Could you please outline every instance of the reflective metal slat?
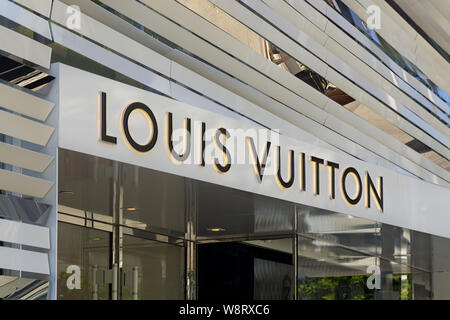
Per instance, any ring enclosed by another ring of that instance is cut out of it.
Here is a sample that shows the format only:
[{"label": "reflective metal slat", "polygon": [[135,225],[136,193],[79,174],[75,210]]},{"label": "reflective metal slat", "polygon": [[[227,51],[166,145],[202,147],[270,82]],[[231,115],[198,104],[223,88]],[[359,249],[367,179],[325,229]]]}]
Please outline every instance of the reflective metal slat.
[{"label": "reflective metal slat", "polygon": [[51,0],[15,0],[13,1],[22,5],[47,17],[51,16],[50,15],[52,2]]},{"label": "reflective metal slat", "polygon": [[51,54],[52,49],[47,46],[29,38],[17,32],[11,30],[3,26],[0,26],[0,49],[9,53],[15,56],[19,57],[43,67],[49,70],[50,66]]},{"label": "reflective metal slat", "polygon": [[[377,33],[381,35],[388,43],[425,73],[430,79],[447,92],[450,92],[450,87],[448,81],[448,72],[450,69],[449,65],[442,56],[440,56],[434,48],[430,45],[396,13],[384,1],[374,0],[355,1],[343,0],[343,2],[357,14],[361,19],[365,20],[368,15],[366,11],[367,7],[375,4],[381,8],[381,14],[382,28],[378,29]],[[393,17],[389,16],[388,13],[389,11]]]},{"label": "reflective metal slat", "polygon": [[45,196],[54,184],[53,182],[41,179],[19,174],[11,171],[0,169],[0,189],[9,191],[30,196],[41,198],[45,197]]},{"label": "reflective metal slat", "polygon": [[[128,57],[132,57],[136,61],[151,68],[160,73],[166,76],[170,76],[170,60],[164,57],[161,57],[152,50],[141,44],[115,31],[109,27],[82,13],[80,17],[81,21],[80,29],[77,32],[114,50]],[[60,1],[56,0],[54,1],[52,13],[52,20],[65,26],[68,17],[67,10],[68,6]],[[133,5],[132,1],[129,5]],[[158,60],[158,63],[153,62]]]},{"label": "reflective metal slat", "polygon": [[0,269],[5,269],[14,270],[37,273],[44,274],[49,274],[48,253],[42,253],[25,250],[13,249],[14,248],[4,247],[0,246],[0,257],[9,257],[6,259],[0,259]]},{"label": "reflective metal slat", "polygon": [[50,156],[11,145],[0,142],[0,162],[6,163],[15,166],[25,169],[36,171],[42,173],[48,166],[54,158]]},{"label": "reflective metal slat", "polygon": [[[47,38],[47,39],[51,39],[51,35],[48,23],[45,19],[9,1],[2,1],[0,4],[0,14],[9,19],[28,28],[29,29],[34,31]],[[45,1],[38,1],[43,3]]]},{"label": "reflective metal slat", "polygon": [[0,133],[4,134],[23,140],[37,144],[42,146],[46,145],[51,136],[54,131],[54,128],[44,124],[31,120],[27,119],[11,113],[4,111],[0,110]]},{"label": "reflective metal slat", "polygon": [[[308,93],[300,86],[304,85],[312,91],[306,98],[317,105],[320,103],[320,97],[325,98],[325,96],[310,87],[284,71],[267,60],[263,57],[258,55],[249,48],[244,45],[221,30],[214,27],[209,27],[209,22],[204,21],[188,9],[173,1],[167,1],[163,4],[155,0],[142,0],[148,5],[157,11],[165,15],[170,15],[171,19],[208,41],[243,61],[256,69],[264,70],[266,75],[289,88],[300,96]],[[360,130],[370,136],[378,138],[374,132],[383,137],[377,140],[394,150],[405,148],[401,143],[395,143],[397,140],[386,139],[386,135],[374,128],[370,129],[366,122],[348,112],[344,115],[343,112],[332,112],[326,110],[335,116],[348,123],[354,126],[356,122],[360,124]],[[434,173],[442,171],[439,175],[445,177],[446,172],[441,170],[441,168],[435,165],[430,161],[425,161],[427,165],[426,168]],[[124,7],[118,7],[115,0],[106,0],[106,3],[122,13]],[[415,154],[409,158],[420,164],[423,159]],[[333,109],[342,110],[341,106],[336,105]],[[331,101],[328,101],[329,107],[332,108]]]},{"label": "reflective metal slat", "polygon": [[[82,13],[82,21],[83,21],[81,30],[79,32],[84,35],[89,37],[106,45],[106,44],[101,41],[104,41],[104,37],[101,37],[101,33],[97,34],[94,31],[102,30],[105,27],[97,22],[95,28],[93,27],[94,21],[92,21]],[[53,11],[53,17],[55,21],[64,21],[66,11],[64,5],[58,1],[56,1],[58,11],[57,9]],[[350,152],[354,152],[355,146],[347,139],[344,143],[344,139],[339,136],[337,134],[334,138],[334,141],[339,140],[340,142],[339,146],[344,150],[350,149]],[[428,177],[428,173],[422,169],[417,173],[418,170],[414,170],[414,167],[410,168],[411,163],[405,159],[404,160],[395,161],[405,166],[407,166],[403,163],[408,162],[408,170],[410,170],[421,176],[423,175]],[[166,30],[163,32],[166,32],[168,27],[162,22],[157,19],[157,22],[147,18],[145,23],[141,21],[144,25],[150,20],[153,24],[157,24],[159,29],[158,30],[162,29]],[[356,147],[359,151],[358,152],[358,156],[365,158],[373,158],[374,156],[364,149]],[[330,133],[332,136],[332,131],[320,137],[328,141],[330,140]],[[55,35],[59,32],[63,31],[63,29],[53,25]],[[116,36],[114,31],[109,33],[115,35],[109,38],[110,44],[112,44],[112,39],[117,39],[119,37]],[[141,16],[148,13],[147,12],[143,13],[143,10],[137,11],[132,13]],[[249,92],[252,88],[247,87],[243,90],[246,92],[244,96],[249,96]],[[174,74],[177,64],[173,64],[172,69],[172,77]],[[60,39],[64,39],[69,36],[60,34]],[[114,50],[122,50],[114,44],[113,46]],[[214,55],[215,59],[220,61],[220,58],[217,58],[217,51]],[[315,125],[315,122],[310,121],[308,125]],[[386,154],[392,154],[393,151],[387,150]],[[192,86],[192,78],[187,83]],[[316,131],[323,128],[315,128],[314,132],[316,135]],[[113,2],[117,5],[122,4],[122,2]],[[130,4],[132,7],[140,5],[138,4]],[[273,101],[270,104],[272,108],[275,102]],[[132,54],[131,58],[138,60]],[[300,127],[304,128],[307,126],[304,124]],[[74,48],[75,51],[79,51],[79,48]],[[385,160],[379,159],[376,161],[383,161]],[[297,118],[301,116],[298,113]],[[182,37],[186,38],[183,33]],[[106,1],[110,5],[110,1]],[[430,178],[434,181],[434,177]],[[188,42],[192,39],[188,37],[189,38]],[[118,51],[123,54],[123,51]],[[280,111],[277,107],[276,110]],[[153,60],[153,64],[156,60]],[[237,88],[233,86],[234,88],[233,90]],[[289,119],[293,119],[290,116]],[[393,156],[389,156],[390,159]],[[349,145],[350,142],[351,148]],[[389,163],[386,165],[389,166]],[[121,37],[121,41],[123,41]],[[158,18],[158,16],[155,17]],[[201,46],[204,47],[204,45]]]},{"label": "reflective metal slat", "polygon": [[54,106],[54,104],[45,100],[9,86],[0,83],[0,106],[15,112],[43,121],[45,121],[52,110]]},{"label": "reflective metal slat", "polygon": [[[389,107],[367,92],[354,84],[345,78],[341,78],[349,85],[347,92],[339,81],[330,75],[341,75],[329,67],[326,74],[322,75],[320,71],[317,72],[333,83],[339,83],[342,89],[350,95],[357,98],[357,100],[372,108],[376,112],[378,112],[390,122],[403,130],[412,136],[422,140],[435,150],[449,158],[450,154],[447,147],[448,143],[448,139],[438,132],[434,132],[432,137],[423,131],[417,128],[411,121],[431,134],[433,130],[429,125],[413,114],[403,106],[388,99],[386,95],[382,91],[378,91],[385,99],[389,103]],[[235,18],[261,34],[266,38],[270,40],[281,49],[302,60],[302,56],[299,56],[297,51],[291,40],[283,35],[279,30],[266,23],[255,15],[249,13],[249,11],[238,3],[233,1],[213,0],[209,0]],[[252,9],[256,10],[256,5],[259,2],[252,2]],[[335,64],[339,61],[336,58],[328,63]],[[397,111],[402,113],[405,118],[399,117],[396,113]],[[345,71],[345,67],[341,64],[340,69]],[[376,89],[372,85],[365,88]],[[390,109],[397,108],[396,112]],[[349,72],[355,74],[351,69]],[[242,0],[247,4],[247,0]],[[349,89],[353,90],[351,93]]]},{"label": "reflective metal slat", "polygon": [[[377,69],[377,64],[375,60],[363,59],[358,51],[354,52],[350,48],[354,46],[360,50],[362,49],[354,40],[350,38],[337,28],[336,29],[339,33],[346,40],[344,43],[334,39],[322,44],[325,48],[329,50],[346,64],[352,67],[376,85],[384,90],[401,103],[448,137],[450,137],[450,130],[435,117],[430,114],[424,107],[433,112],[439,110],[427,100],[423,99],[424,105],[420,105],[410,97],[410,93],[422,97],[414,90],[404,84],[404,82],[397,82],[393,79],[388,78],[382,76]],[[265,3],[299,29],[304,31],[316,41],[323,39],[323,37],[330,38],[324,31],[317,28],[313,23],[308,21],[303,15],[296,11],[285,2],[279,2],[275,0],[264,0]],[[300,18],[307,20],[302,25]],[[437,116],[444,117],[441,111]],[[355,42],[349,46],[348,42]],[[409,93],[404,90],[409,88]]]},{"label": "reflective metal slat", "polygon": [[21,222],[2,219],[0,221],[0,241],[3,241],[18,244],[31,246],[46,249],[50,249],[49,229],[46,227],[37,226]]},{"label": "reflective metal slat", "polygon": [[15,221],[21,221],[27,223],[32,223],[36,225],[44,226],[47,224],[48,216],[50,212],[50,205],[39,202],[33,199],[28,199],[15,196],[11,195],[0,195],[0,218],[4,218]]}]

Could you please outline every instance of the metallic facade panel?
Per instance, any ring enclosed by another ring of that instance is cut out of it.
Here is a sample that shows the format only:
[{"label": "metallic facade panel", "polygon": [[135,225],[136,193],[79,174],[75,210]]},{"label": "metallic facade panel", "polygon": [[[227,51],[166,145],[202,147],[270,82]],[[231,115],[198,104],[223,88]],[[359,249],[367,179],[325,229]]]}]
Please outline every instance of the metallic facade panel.
[{"label": "metallic facade panel", "polygon": [[[443,110],[450,108],[446,104],[421,82],[405,71],[376,45],[352,25],[334,9],[325,3],[323,3],[326,10],[324,13],[330,21],[326,26],[325,32],[339,43],[345,43],[347,48],[351,49],[352,52],[356,52],[353,46],[361,45],[367,49],[373,55],[372,58],[380,67],[375,67],[377,70],[381,68],[386,67],[398,77],[407,83],[424,97]],[[341,30],[350,35],[355,40],[341,39],[339,36]],[[321,2],[308,0],[308,2],[318,10],[319,10]]]},{"label": "metallic facade panel", "polygon": [[[215,100],[219,100],[224,104],[272,128],[280,128],[282,132],[292,137],[301,136],[307,139],[306,134],[310,136],[309,141],[320,144],[324,141],[328,142],[327,147],[333,149],[332,145],[351,153],[358,149],[358,155],[363,159],[381,164],[387,167],[394,167],[391,163],[365,149],[335,132],[326,128],[296,112],[282,105],[250,87],[243,84],[237,80],[222,73],[180,52],[174,52],[173,59],[182,58],[184,64],[186,59],[189,59],[188,66],[196,71],[194,72],[173,62],[171,77],[176,80],[210,97]],[[97,59],[101,57],[102,61],[111,67],[133,77],[137,77],[139,75],[129,73],[132,69],[124,64],[134,65],[128,61],[118,56],[113,58],[114,54],[101,48],[97,48],[95,44],[83,39],[56,25],[53,25],[53,33],[57,42],[63,44],[84,55]],[[263,106],[269,110],[261,109],[251,112],[247,104],[252,103],[240,97],[239,91],[249,100],[257,102],[259,106],[254,107]],[[198,74],[204,74],[208,74],[208,78],[224,85],[224,80],[231,91],[215,84]],[[156,82],[152,82],[152,88],[160,89]],[[182,100],[181,96],[176,98]],[[314,133],[311,136],[308,132]],[[171,86],[174,91],[175,86]],[[263,113],[267,115],[262,117]]]},{"label": "metallic facade panel", "polygon": [[[300,30],[305,30],[314,39],[324,45],[326,49],[338,57],[344,62],[358,71],[369,80],[388,93],[423,119],[448,137],[450,137],[450,130],[439,120],[427,111],[435,113],[445,121],[450,122],[448,118],[428,100],[426,99],[410,86],[397,77],[393,77],[386,71],[387,67],[383,65],[384,69],[378,70],[379,60],[375,59],[360,45],[337,27],[333,27],[339,37],[338,39],[331,39],[324,31],[318,28],[304,16],[305,12],[298,12],[291,7],[286,3],[273,0],[263,0],[267,3],[276,11],[293,24]],[[299,18],[303,19],[305,23],[299,23]],[[420,101],[424,106],[420,105],[413,99]],[[328,41],[323,41],[324,36]],[[309,50],[314,50],[310,46]],[[306,28],[303,24],[307,24]]]},{"label": "metallic facade panel", "polygon": [[1,218],[0,223],[0,241],[8,242],[16,244],[26,245],[41,248],[48,249],[50,248],[49,233],[49,229],[46,227],[37,226],[21,222],[6,220]]},{"label": "metallic facade panel", "polygon": [[30,29],[47,38],[47,39],[51,39],[51,36],[48,21],[24,8],[9,1],[2,1],[0,4],[0,14],[9,19]]},{"label": "metallic facade panel", "polygon": [[[183,6],[172,0],[163,3],[156,0],[145,0],[144,2],[156,10],[166,15],[171,15],[171,19],[193,32],[202,38],[210,42],[238,59],[243,61],[288,88],[315,105],[322,107],[327,103],[327,97],[319,93],[313,88],[297,78],[293,75],[283,70],[241,42],[217,27],[202,18],[200,18],[194,13]],[[239,65],[238,60],[233,63]],[[116,6],[114,7],[123,9],[125,8]],[[110,5],[116,5],[111,2]]]},{"label": "metallic facade panel", "polygon": [[[374,155],[360,147],[354,145],[354,143],[348,140],[343,138],[339,138],[339,135],[331,131],[324,127],[320,127],[317,123],[306,118],[304,118],[302,122],[301,128],[308,128],[308,130],[313,130],[314,134],[318,134],[316,130],[323,131],[319,136],[326,141],[333,141],[333,143],[338,143],[340,149],[347,150],[354,150],[356,147],[359,151],[360,156],[368,160],[371,159],[373,160]],[[294,112],[285,107],[280,105],[280,108],[272,106],[278,103],[274,100],[271,101],[262,105],[271,106],[271,110],[279,113],[284,109],[291,114],[285,119],[293,120],[293,117],[299,120],[304,116],[298,113],[294,115]],[[236,90],[242,88],[241,92],[245,92],[244,96],[247,97],[251,95],[250,92],[253,92],[258,95],[262,98],[263,97],[259,92],[255,91],[250,87],[244,85],[233,79],[228,79],[236,83],[237,87],[233,85],[232,91],[236,92]],[[183,68],[184,73],[188,72],[191,76],[187,74],[182,74],[184,78],[190,80],[181,80],[188,86],[192,86],[192,81],[191,81],[193,73],[189,70]],[[213,71],[211,68],[211,72],[208,71],[208,78],[211,79],[210,75],[220,80],[221,78],[220,83],[223,83],[224,78],[225,74],[217,75],[217,70]],[[138,20],[145,24],[150,20],[144,18],[145,14],[138,10],[134,12],[142,15],[142,19],[133,15],[134,18]],[[176,80],[180,80],[179,75],[175,75],[176,65],[175,63],[172,68],[172,77],[175,77]],[[201,74],[204,74],[204,68],[208,68],[206,66],[200,67],[202,71],[196,66],[196,67],[192,69]],[[206,93],[206,94],[215,100],[217,98],[215,93],[210,91]],[[196,87],[196,91],[204,92],[204,86],[200,85]],[[188,63],[190,68],[193,68],[193,63],[198,65],[200,63],[192,61]],[[235,108],[235,103],[231,102],[230,108]],[[122,2],[117,2],[113,5],[122,5]],[[157,26],[162,22],[158,20],[158,21],[155,25]],[[66,39],[69,35],[64,35],[62,39]],[[139,4],[132,4],[133,7]],[[58,29],[55,25],[55,31]],[[310,127],[312,126],[315,128],[314,130]],[[378,161],[383,162],[380,158]],[[384,163],[389,166],[388,162]],[[164,27],[160,29],[164,31]],[[54,32],[56,38],[57,33]],[[124,6],[128,9],[129,6]],[[74,49],[79,51],[79,48]],[[249,115],[251,118],[252,116],[250,113]],[[227,80],[228,84],[230,82]],[[179,53],[177,57],[180,55]]]},{"label": "metallic facade panel", "polygon": [[[107,0],[107,4],[111,6],[117,10],[123,13],[128,16],[133,16],[134,19],[150,28],[159,28],[155,31],[161,34],[161,31],[163,36],[167,33],[171,37],[177,32],[183,32],[184,30],[180,28],[178,28],[176,32],[172,30],[169,28],[175,28],[167,22],[162,19],[158,15],[150,17],[147,15],[152,13],[148,10],[137,10],[139,9],[141,5],[137,3],[133,3],[129,5],[125,6],[123,2]],[[186,34],[187,35],[182,34],[184,35],[178,37],[176,41],[179,39],[182,39],[178,41],[185,41],[181,43],[178,43],[184,47],[190,43],[191,43],[191,45],[195,38],[188,40],[187,40],[190,35]],[[217,57],[218,54],[220,54],[220,51],[216,51],[217,52],[213,55],[215,60],[211,63],[217,64],[218,62],[219,64],[222,59]],[[286,100],[286,94],[289,96],[292,95],[292,92],[288,92],[284,95],[281,94],[279,95],[283,102]],[[202,47],[202,52],[205,52],[205,47],[208,45],[202,45],[198,44],[196,47]],[[191,18],[188,18],[190,17],[185,15],[183,16],[187,19],[183,23],[191,22]],[[246,76],[245,74],[241,72],[238,76],[237,74],[236,76],[241,79]],[[314,109],[310,108],[305,108],[306,112],[312,112],[315,108]],[[255,76],[251,79],[249,79],[245,82],[251,81],[249,82],[254,83]],[[90,34],[90,35],[96,37],[94,38],[98,38],[98,35],[95,35],[92,30]],[[229,67],[230,63],[225,63],[227,64],[223,64],[225,68]],[[266,79],[259,77],[257,78],[267,82],[267,79]],[[324,117],[323,119],[318,121],[322,124],[325,118]],[[233,68],[233,70],[239,70],[239,66],[238,68],[236,64],[236,68]],[[294,104],[295,105],[298,103],[294,103],[292,99],[290,105]],[[359,138],[351,136],[351,139],[357,139]],[[174,13],[173,9],[170,13],[170,14],[174,14]],[[274,86],[273,81],[271,86],[273,88]],[[190,50],[191,47],[196,48],[194,47],[196,46],[192,46],[188,48]],[[361,152],[359,152],[359,155],[364,154]],[[429,175],[424,172],[425,176]],[[224,60],[228,57],[224,56]],[[64,12],[64,9],[59,11]],[[417,172],[417,169],[412,170]],[[173,40],[174,39],[170,38],[169,39],[173,41]],[[348,149],[349,148],[344,148],[344,150]],[[156,2],[152,2],[153,5]],[[147,16],[147,18],[144,18],[144,16]],[[360,137],[360,134],[356,135]],[[418,172],[421,172],[420,168]],[[196,70],[198,73],[197,69],[193,69]],[[351,132],[349,131],[347,130],[347,132]],[[388,154],[390,153],[386,153],[384,154]],[[389,156],[389,160],[391,160],[390,158]],[[400,162],[398,163],[402,163],[404,162]],[[162,8],[157,7],[160,9]],[[435,180],[434,178],[432,181]],[[60,5],[63,6],[63,4]],[[151,23],[151,25],[148,24]],[[167,31],[170,30],[172,31]],[[247,93],[246,96],[248,95]]]},{"label": "metallic facade panel", "polygon": [[45,121],[52,110],[54,106],[54,104],[31,94],[27,93],[23,90],[18,89],[8,86],[4,84],[0,83],[0,107],[2,107],[21,114],[34,118],[38,120]]},{"label": "metallic facade panel", "polygon": [[11,113],[4,111],[0,110],[0,133],[4,134],[23,140],[37,144],[43,146],[45,146],[50,138],[54,131],[54,128],[44,124],[31,120],[27,119]]},{"label": "metallic facade panel", "polygon": [[[93,60],[101,59],[103,65],[127,76],[160,92],[167,95],[170,95],[170,81],[163,77],[109,50],[75,34],[53,23],[51,25],[53,35],[56,42],[84,56]],[[157,64],[160,62],[165,63],[166,58],[159,56],[157,60],[156,56],[152,58],[153,63]]]},{"label": "metallic facade panel", "polygon": [[17,32],[11,30],[3,26],[0,26],[0,49],[9,53],[15,56],[22,58],[38,65],[47,69],[51,68],[50,67],[51,53],[52,49],[49,47],[23,35]]},{"label": "metallic facade panel", "polygon": [[49,275],[49,269],[48,254],[46,253],[35,252],[26,250],[15,249],[7,247],[0,246],[0,257],[9,257],[6,259],[4,258],[0,259],[0,269],[4,269],[13,270],[36,273]]},{"label": "metallic facade panel", "polygon": [[418,34],[391,8],[383,1],[377,0],[365,0],[360,2],[351,0],[342,0],[348,7],[355,11],[358,16],[366,21],[366,8],[370,5],[378,5],[381,9],[382,28],[377,31],[383,38],[399,52],[406,57],[426,74],[430,79],[447,92],[450,92],[450,84],[448,81],[448,75],[450,72],[450,64]]},{"label": "metallic facade panel", "polygon": [[[82,13],[81,14],[81,19],[80,28],[77,32],[110,48],[164,75],[168,76],[170,73],[170,60],[159,56],[156,53],[145,46],[115,31],[111,28],[97,21]],[[58,0],[55,0],[53,6],[52,15],[51,19],[65,26],[68,16],[67,11],[68,6]],[[158,60],[158,64],[154,62]]]},{"label": "metallic facade panel", "polygon": [[0,195],[0,218],[3,218],[16,221],[21,221],[27,223],[31,223],[39,225],[45,226],[47,222],[50,209],[50,205],[42,203],[32,199],[27,199],[11,195]]},{"label": "metallic facade panel", "polygon": [[51,10],[52,0],[14,0],[15,2],[20,4],[49,18]]},{"label": "metallic facade panel", "polygon": [[45,154],[40,153],[32,151],[12,145],[0,142],[0,162],[6,163],[14,166],[39,172],[43,172],[53,160],[54,158]]},{"label": "metallic facade panel", "polygon": [[[280,31],[282,30],[298,43],[314,52],[316,46],[312,46],[309,36],[305,38],[297,36],[300,31],[287,22],[283,18],[276,14],[259,1],[253,0],[243,0],[244,3],[276,25],[280,29],[275,31],[271,28],[263,27],[266,23],[254,15],[250,14],[244,15],[245,8],[237,5],[237,3],[218,0],[213,0],[217,5],[233,15],[244,24],[257,31],[267,39],[276,44],[281,49],[288,53],[327,79],[326,73],[316,69],[305,61],[305,57],[298,54],[295,50],[291,49],[291,45],[289,40],[281,41],[285,38]],[[368,92],[378,100],[384,102],[375,104],[375,100],[370,100],[374,102],[367,105],[379,114],[380,109],[391,108],[393,112],[398,113],[411,122],[426,132],[439,142],[448,147],[450,143],[449,139],[433,127],[413,113],[396,99],[367,79],[356,69],[352,66],[348,65],[329,51],[327,54],[316,53],[319,57],[326,56],[327,70],[331,68],[350,79],[349,86],[354,87],[355,92]],[[335,81],[330,81],[333,83],[340,83]],[[445,129],[441,123],[443,132]],[[394,120],[396,118],[392,117],[390,119]],[[397,122],[403,121],[401,118]],[[322,47],[318,44],[316,47]]]},{"label": "metallic facade panel", "polygon": [[397,0],[396,2],[406,14],[412,18],[417,25],[425,32],[444,49],[447,53],[450,52],[450,41],[448,31],[450,28],[450,22],[448,18],[450,14],[449,4],[442,0],[434,1],[408,0]]},{"label": "metallic facade panel", "polygon": [[303,0],[286,0],[287,3],[298,11],[303,12],[305,16],[322,30],[325,30],[326,25],[328,24],[328,20],[326,18],[320,11],[316,11],[312,6],[305,1]]},{"label": "metallic facade panel", "polygon": [[[183,6],[173,1],[168,1],[163,4],[155,0],[145,0],[146,3],[156,10],[166,15],[170,15],[173,20],[192,31],[196,34],[228,52],[258,70],[264,70],[265,74],[315,104],[320,106],[323,102],[328,102],[327,107],[335,112],[331,114],[338,116],[342,120],[352,125],[358,123],[362,131],[372,136],[373,131],[382,134],[382,139],[376,139],[381,143],[388,145],[392,150],[405,149],[404,145],[400,143],[396,143],[388,136],[367,123],[335,103],[325,96],[278,67],[263,57],[254,52],[240,42],[201,18]],[[441,168],[435,165],[430,161],[425,161],[432,172],[441,172]],[[109,4],[120,11],[126,12],[125,6],[118,6],[116,2],[112,1]],[[352,134],[352,139],[359,141],[355,137],[361,134]],[[370,142],[371,148],[377,146]],[[417,161],[417,157],[412,157],[413,161]],[[303,89],[306,85],[307,90]],[[330,107],[334,104],[334,108]]]},{"label": "metallic facade panel", "polygon": [[[384,92],[367,81],[364,89],[377,91],[379,96],[383,97],[386,102],[394,111],[353,83],[346,79],[329,67],[327,73],[322,75],[333,83],[339,83],[342,90],[342,81],[346,81],[346,85],[344,90],[357,100],[369,106],[375,111],[397,126],[401,126],[404,131],[414,136],[427,140],[427,144],[442,154],[446,155],[450,153],[447,147],[449,140],[403,106],[388,98]],[[289,52],[300,61],[302,61],[303,56],[299,56],[297,51],[289,46],[290,40],[285,37],[278,31],[271,27],[265,27],[261,20],[257,24],[257,18],[252,15],[242,13],[247,10],[237,3],[218,0],[210,0],[224,10],[254,30],[256,30],[283,50]],[[333,62],[338,62],[342,65],[339,69],[351,73],[350,78],[356,76],[357,72],[348,66],[344,66],[340,60],[333,56]],[[436,138],[439,142],[436,141],[406,119],[416,123],[420,123],[428,133],[433,133]],[[254,1],[245,1],[252,6],[253,10],[261,6],[254,7],[258,3]],[[330,74],[338,74],[341,80],[330,78]],[[399,117],[396,112],[401,112],[406,118]],[[327,60],[331,59],[330,53]]]},{"label": "metallic facade panel", "polygon": [[54,184],[53,182],[41,179],[23,175],[10,171],[0,169],[0,189],[5,190],[16,193],[22,194],[39,198],[43,198],[48,192]]},{"label": "metallic facade panel", "polygon": [[48,281],[44,280],[39,280],[30,278],[9,276],[0,276],[0,300],[35,300],[44,294],[48,287]]}]

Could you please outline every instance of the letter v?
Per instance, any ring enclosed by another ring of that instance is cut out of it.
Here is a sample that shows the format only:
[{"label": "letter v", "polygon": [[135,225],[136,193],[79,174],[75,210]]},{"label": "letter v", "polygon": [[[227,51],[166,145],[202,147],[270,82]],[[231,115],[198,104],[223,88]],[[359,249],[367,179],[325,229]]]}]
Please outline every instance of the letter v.
[{"label": "letter v", "polygon": [[261,183],[264,175],[264,169],[265,169],[268,156],[270,150],[271,142],[269,141],[266,142],[265,148],[263,152],[262,162],[260,162],[254,142],[253,138],[247,136],[246,140],[249,148],[250,154],[252,158],[252,162],[254,170],[257,176],[258,182]]}]

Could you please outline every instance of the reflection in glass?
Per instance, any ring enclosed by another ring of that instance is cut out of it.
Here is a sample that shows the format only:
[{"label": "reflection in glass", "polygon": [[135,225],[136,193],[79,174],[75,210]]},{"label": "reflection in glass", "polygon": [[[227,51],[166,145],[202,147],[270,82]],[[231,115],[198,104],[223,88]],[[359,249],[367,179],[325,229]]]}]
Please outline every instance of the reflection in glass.
[{"label": "reflection in glass", "polygon": [[378,34],[374,30],[369,28],[364,21],[340,0],[333,0],[337,2],[334,2],[330,0],[325,0],[328,4],[337,10],[343,17],[377,45],[386,54],[404,70],[421,82],[441,99],[448,104],[450,103],[450,98],[446,92],[440,88],[431,80],[415,65],[405,57],[402,55]]},{"label": "reflection in glass", "polygon": [[198,198],[197,216],[198,222],[198,234],[200,237],[215,238],[225,236],[241,236],[252,235],[260,233],[287,233],[292,232],[295,208],[294,204],[277,199],[265,197],[258,195],[217,185],[201,182],[196,183]]},{"label": "reflection in glass", "polygon": [[[196,181],[185,178],[61,149],[59,159],[65,163],[60,168],[58,251],[58,299],[184,299],[185,291],[193,292],[197,289],[197,298],[294,299],[429,299],[433,297],[447,297],[450,274],[450,240],[345,214],[322,210],[204,182]],[[194,245],[185,248],[182,243],[187,240]],[[186,286],[185,273],[191,274],[190,280]],[[117,200],[112,199],[114,192],[118,192]],[[186,230],[186,220],[190,227]]]},{"label": "reflection in glass", "polygon": [[257,300],[292,300],[294,293],[294,272],[292,254],[292,239],[273,239],[271,240],[261,240],[238,242],[224,242],[200,244],[198,248],[198,296],[199,300],[230,298]]},{"label": "reflection in glass", "polygon": [[110,268],[110,233],[103,231],[83,227],[60,222],[58,226],[58,286],[57,291],[58,299],[65,300],[106,300],[110,298],[110,292],[107,278],[111,276],[108,271]]},{"label": "reflection in glass", "polygon": [[42,280],[32,279],[23,277],[8,275],[4,275],[4,273],[8,274],[10,272],[5,272],[5,270],[0,270],[0,300],[46,300],[47,298],[49,283],[47,280]]},{"label": "reflection in glass", "polygon": [[124,278],[124,284],[122,288],[122,300],[151,300],[160,299],[165,300],[184,299],[184,248],[174,245],[124,235],[123,240],[123,267],[122,274]]},{"label": "reflection in glass", "polygon": [[[186,200],[185,179],[181,177],[148,169],[64,149],[60,149],[59,155],[61,164],[59,168],[59,212],[81,217],[91,217],[95,220],[113,224],[113,213],[118,210],[123,217],[120,223],[130,227],[182,237],[185,232],[185,206]],[[114,201],[114,194],[115,186],[118,190],[121,201],[119,209]]]},{"label": "reflection in glass", "polygon": [[371,300],[386,299],[393,300],[404,299],[411,299],[411,270],[408,266],[372,256],[331,243],[299,236],[298,277],[299,275],[298,296],[301,300]]}]

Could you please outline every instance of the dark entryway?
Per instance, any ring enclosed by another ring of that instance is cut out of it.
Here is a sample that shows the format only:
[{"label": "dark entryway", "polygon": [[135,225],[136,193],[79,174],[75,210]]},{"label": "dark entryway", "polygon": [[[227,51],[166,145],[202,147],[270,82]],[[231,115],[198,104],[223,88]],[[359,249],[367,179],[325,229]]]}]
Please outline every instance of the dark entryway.
[{"label": "dark entryway", "polygon": [[292,254],[239,242],[224,242],[220,243],[198,244],[198,300],[206,300],[227,298],[244,299],[293,299],[294,272]]}]

